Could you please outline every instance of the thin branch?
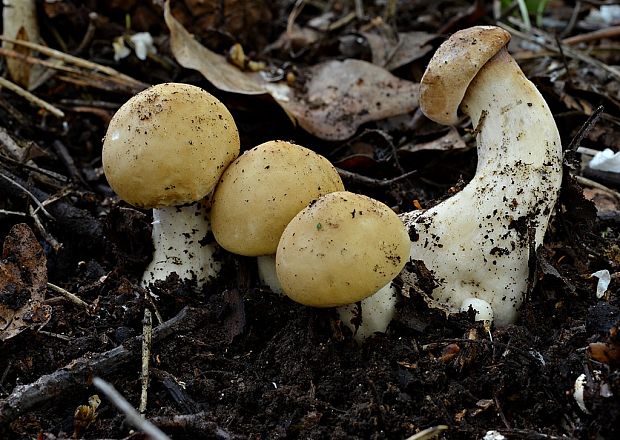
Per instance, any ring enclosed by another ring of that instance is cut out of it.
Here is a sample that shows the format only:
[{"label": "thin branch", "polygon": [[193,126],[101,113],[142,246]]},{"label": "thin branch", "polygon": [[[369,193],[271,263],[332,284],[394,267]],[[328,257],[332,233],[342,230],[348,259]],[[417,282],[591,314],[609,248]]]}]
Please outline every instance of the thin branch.
[{"label": "thin branch", "polygon": [[14,83],[0,76],[0,86],[12,91],[13,92],[22,97],[36,106],[43,108],[50,113],[55,116],[59,118],[64,118],[65,114],[61,110],[38,97]]},{"label": "thin branch", "polygon": [[83,308],[89,312],[93,309],[91,306],[76,295],[66,290],[61,287],[54,284],[48,282],[46,286],[55,292],[61,294],[65,298],[75,305],[79,307]]},{"label": "thin branch", "polygon": [[155,440],[171,440],[162,431],[139,414],[136,410],[112,385],[96,376],[93,380],[93,385],[97,387],[118,409],[124,413],[129,424],[148,435],[151,438]]},{"label": "thin branch", "polygon": [[112,77],[121,79],[128,84],[140,89],[144,89],[148,87],[148,85],[116,70],[110,67],[91,62],[82,58],[76,57],[54,49],[38,44],[21,40],[11,39],[0,35],[0,40],[7,41],[16,45],[30,48],[43,54],[86,69],[90,69],[96,72],[102,72]]},{"label": "thin branch", "polygon": [[152,318],[150,310],[147,307],[144,312],[143,329],[142,354],[141,383],[141,394],[139,408],[139,413],[144,414],[146,410],[148,398],[149,376],[149,364],[151,352],[152,338]]},{"label": "thin branch", "polygon": [[593,112],[584,123],[580,128],[577,134],[573,138],[567,148],[567,151],[574,151],[578,148],[581,143],[583,139],[596,123],[601,116],[604,110],[604,106],[598,106]]},{"label": "thin branch", "polygon": [[50,219],[54,221],[54,217],[49,213],[38,199],[27,189],[19,183],[7,176],[0,172],[0,177],[1,177],[20,189],[30,197],[41,211]]},{"label": "thin branch", "polygon": [[391,179],[378,179],[372,178],[338,168],[337,169],[338,173],[342,178],[347,179],[356,183],[369,186],[386,187],[398,182],[418,173],[417,169]]}]

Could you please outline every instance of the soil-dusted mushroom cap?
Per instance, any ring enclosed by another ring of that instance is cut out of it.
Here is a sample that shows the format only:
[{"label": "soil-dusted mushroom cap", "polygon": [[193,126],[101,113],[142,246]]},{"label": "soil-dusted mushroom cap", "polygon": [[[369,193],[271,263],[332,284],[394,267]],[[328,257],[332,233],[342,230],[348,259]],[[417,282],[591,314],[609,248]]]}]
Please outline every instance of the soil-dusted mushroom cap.
[{"label": "soil-dusted mushroom cap", "polygon": [[278,278],[286,295],[297,302],[313,307],[332,307],[345,305],[364,299],[392,280],[403,268],[409,256],[410,243],[408,234],[401,220],[390,208],[378,201],[365,196],[348,192],[335,192],[322,197],[299,213],[287,226],[280,240],[276,254],[276,268]]},{"label": "soil-dusted mushroom cap", "polygon": [[427,117],[438,123],[446,125],[455,125],[458,121],[458,109],[470,83],[484,64],[509,42],[511,34],[500,28],[492,26],[478,26],[456,32],[445,42],[438,49],[432,58],[421,80],[420,89],[420,108]]},{"label": "soil-dusted mushroom cap", "polygon": [[231,164],[223,174],[215,190],[211,214],[212,229],[216,239],[221,246],[231,252],[248,256],[266,255],[275,253],[280,237],[286,226],[294,216],[312,201],[325,194],[345,189],[337,171],[327,159],[306,148],[283,141],[269,141],[246,152]]},{"label": "soil-dusted mushroom cap", "polygon": [[209,194],[226,166],[238,156],[240,148],[239,136],[234,120],[225,106],[209,93],[195,86],[177,83],[163,83],[143,91],[130,99],[119,109],[110,122],[104,141],[102,157],[105,174],[110,185],[122,199],[136,206],[147,208],[180,205],[197,201]]}]

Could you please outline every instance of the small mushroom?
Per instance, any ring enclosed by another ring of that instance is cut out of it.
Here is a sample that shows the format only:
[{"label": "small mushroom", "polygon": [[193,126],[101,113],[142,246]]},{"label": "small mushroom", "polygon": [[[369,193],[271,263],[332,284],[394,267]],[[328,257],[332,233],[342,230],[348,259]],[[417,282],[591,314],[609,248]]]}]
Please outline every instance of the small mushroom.
[{"label": "small mushroom", "polygon": [[408,259],[410,243],[407,232],[401,220],[390,208],[378,201],[362,195],[343,191],[331,193],[321,197],[297,214],[286,227],[280,239],[276,255],[276,272],[284,293],[296,302],[313,307],[346,307],[341,310],[343,321],[350,326],[355,313],[355,302],[364,300],[379,291],[379,295],[362,306],[361,327],[357,330],[359,340],[376,331],[385,331],[392,317],[395,294],[389,284],[403,268]]},{"label": "small mushroom", "polygon": [[211,215],[212,226],[214,235],[219,244],[228,251],[241,255],[258,257],[259,274],[263,283],[268,285],[276,292],[280,292],[275,274],[274,257],[282,232],[294,216],[312,201],[325,194],[345,189],[337,171],[327,159],[309,149],[284,141],[269,141],[247,151],[233,162],[222,175],[214,193]]},{"label": "small mushroom", "polygon": [[[450,311],[459,311],[464,305],[478,307],[470,299],[478,299],[491,307],[496,325],[502,326],[514,322],[528,287],[529,267],[533,251],[542,243],[549,219],[557,199],[562,177],[562,153],[560,137],[550,109],[537,89],[525,76],[506,48],[511,34],[497,27],[479,26],[457,32],[441,45],[431,60],[421,81],[420,107],[429,118],[441,124],[456,124],[459,120],[458,109],[471,118],[477,140],[478,162],[475,176],[461,191],[425,212],[413,212],[402,215],[411,237],[411,260],[421,260],[434,276],[437,285],[432,292],[432,298],[447,306]],[[406,270],[403,274],[406,284],[415,282]]]},{"label": "small mushroom", "polygon": [[104,171],[109,184],[124,201],[142,208],[153,208],[153,235],[154,253],[152,261],[144,273],[142,282],[147,286],[157,280],[166,280],[171,273],[176,273],[181,280],[195,280],[198,288],[218,273],[219,263],[212,258],[216,246],[210,238],[207,201],[202,200],[210,194],[226,166],[238,156],[240,148],[239,136],[234,120],[225,106],[206,91],[191,85],[175,83],[163,83],[145,90],[130,99],[116,112],[109,125],[104,141],[102,155]]}]

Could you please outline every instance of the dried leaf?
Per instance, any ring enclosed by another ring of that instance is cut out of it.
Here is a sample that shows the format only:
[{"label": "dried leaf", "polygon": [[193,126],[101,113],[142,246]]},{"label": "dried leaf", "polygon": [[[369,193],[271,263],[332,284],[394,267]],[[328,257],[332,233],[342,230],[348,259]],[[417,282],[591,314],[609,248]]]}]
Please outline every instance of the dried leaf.
[{"label": "dried leaf", "polygon": [[330,140],[342,140],[351,137],[361,124],[411,112],[417,108],[419,85],[396,77],[384,69],[371,63],[354,59],[350,59],[343,61],[328,61],[307,69],[306,76],[310,78],[306,85],[305,92],[292,94],[289,101],[278,101],[287,112],[294,115],[303,128],[317,137]]},{"label": "dried leaf", "polygon": [[362,34],[367,40],[371,50],[373,64],[384,67],[390,71],[416,60],[428,54],[433,48],[430,42],[438,36],[425,32],[413,32],[399,33],[397,41],[389,38],[384,35],[379,35],[374,33],[364,32]]},{"label": "dried leaf", "polygon": [[0,341],[6,340],[17,335],[22,331],[32,326],[38,326],[46,323],[51,317],[51,307],[43,304],[46,289],[47,279],[46,258],[43,250],[30,228],[25,224],[16,224],[9,232],[4,242],[2,258],[0,262]]}]

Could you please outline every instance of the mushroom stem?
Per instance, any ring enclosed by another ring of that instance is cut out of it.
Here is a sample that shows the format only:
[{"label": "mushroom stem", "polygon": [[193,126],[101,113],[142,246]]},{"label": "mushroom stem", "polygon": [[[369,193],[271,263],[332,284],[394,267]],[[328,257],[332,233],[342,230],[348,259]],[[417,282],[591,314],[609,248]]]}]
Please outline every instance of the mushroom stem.
[{"label": "mushroom stem", "polygon": [[276,258],[275,254],[265,255],[256,257],[257,261],[257,268],[259,280],[261,285],[269,287],[272,292],[281,295],[284,293],[281,285],[277,278],[276,267]]},{"label": "mushroom stem", "polygon": [[[412,238],[410,257],[414,260],[421,260],[433,274],[437,285],[432,292],[432,298],[447,306],[451,312],[459,310],[465,301],[476,298],[486,301],[492,308],[496,325],[502,326],[514,322],[528,287],[530,252],[541,244],[559,191],[562,175],[560,137],[551,112],[543,98],[503,47],[482,66],[467,88],[460,110],[470,116],[477,135],[478,163],[475,176],[459,193],[423,213],[411,212],[402,216]],[[404,273],[405,284],[412,282],[410,278]],[[444,63],[457,63],[451,60]]]},{"label": "mushroom stem", "polygon": [[148,286],[159,280],[166,280],[171,273],[176,273],[181,280],[195,280],[197,290],[217,275],[220,269],[220,263],[213,257],[217,247],[212,236],[208,214],[208,208],[204,202],[197,202],[189,205],[181,206],[164,207],[153,209],[153,225],[152,236],[154,248],[153,258],[143,275],[142,284]]},{"label": "mushroom stem", "polygon": [[340,318],[344,324],[348,326],[354,334],[355,340],[360,343],[377,332],[381,333],[385,332],[394,315],[397,301],[397,293],[391,282],[386,285],[370,296],[360,301],[359,308],[357,304],[351,304],[343,306],[337,308]]}]

